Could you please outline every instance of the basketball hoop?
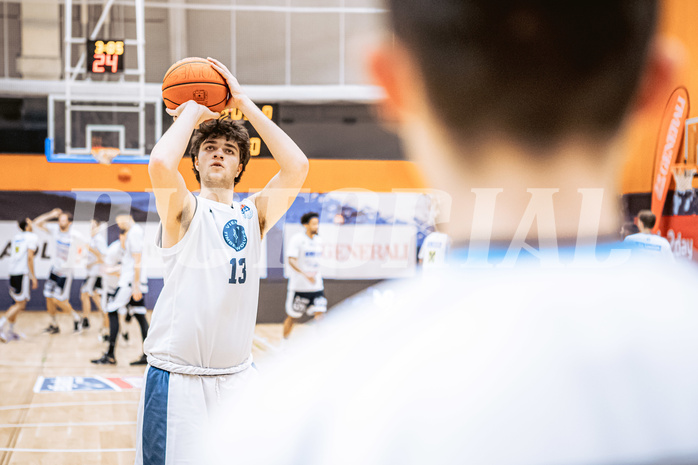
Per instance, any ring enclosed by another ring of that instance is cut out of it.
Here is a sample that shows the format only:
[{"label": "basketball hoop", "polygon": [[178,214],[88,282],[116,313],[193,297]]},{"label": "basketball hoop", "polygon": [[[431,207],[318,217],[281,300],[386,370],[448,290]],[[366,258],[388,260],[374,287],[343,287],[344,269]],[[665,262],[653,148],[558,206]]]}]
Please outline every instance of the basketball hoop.
[{"label": "basketball hoop", "polygon": [[697,171],[697,167],[693,165],[677,164],[672,166],[673,177],[676,185],[676,192],[681,193],[689,192],[689,191],[693,192],[693,179]]},{"label": "basketball hoop", "polygon": [[91,152],[92,156],[101,164],[108,165],[112,163],[112,161],[120,152],[119,148],[109,147],[92,147]]}]

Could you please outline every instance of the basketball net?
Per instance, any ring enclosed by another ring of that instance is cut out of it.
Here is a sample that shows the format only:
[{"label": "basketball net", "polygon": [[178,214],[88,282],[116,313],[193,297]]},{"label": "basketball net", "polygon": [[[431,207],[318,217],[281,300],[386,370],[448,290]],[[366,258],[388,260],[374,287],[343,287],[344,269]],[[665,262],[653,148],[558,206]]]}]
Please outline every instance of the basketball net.
[{"label": "basketball net", "polygon": [[118,148],[108,147],[93,147],[91,151],[92,155],[99,163],[107,165],[111,164],[113,159],[118,155],[119,155],[120,151]]},{"label": "basketball net", "polygon": [[696,166],[688,166],[683,164],[680,164],[672,166],[673,176],[676,186],[676,192],[683,193],[690,191],[693,192],[693,179],[697,171]]}]

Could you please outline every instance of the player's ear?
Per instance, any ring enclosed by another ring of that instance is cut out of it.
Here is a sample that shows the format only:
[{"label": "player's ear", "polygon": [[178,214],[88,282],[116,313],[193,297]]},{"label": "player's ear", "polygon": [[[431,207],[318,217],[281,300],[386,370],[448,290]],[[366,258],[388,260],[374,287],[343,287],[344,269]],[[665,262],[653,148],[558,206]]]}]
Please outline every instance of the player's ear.
[{"label": "player's ear", "polygon": [[410,114],[419,111],[418,101],[421,84],[421,78],[413,58],[405,48],[397,42],[385,40],[369,53],[368,60],[369,73],[374,84],[383,89],[386,98],[377,106],[382,118],[388,123],[399,123]]},{"label": "player's ear", "polygon": [[685,73],[687,61],[687,54],[685,46],[678,39],[667,37],[656,37],[649,49],[644,71],[635,99],[634,112],[641,113],[648,111],[655,111],[659,108],[661,110],[674,89],[680,85]]}]

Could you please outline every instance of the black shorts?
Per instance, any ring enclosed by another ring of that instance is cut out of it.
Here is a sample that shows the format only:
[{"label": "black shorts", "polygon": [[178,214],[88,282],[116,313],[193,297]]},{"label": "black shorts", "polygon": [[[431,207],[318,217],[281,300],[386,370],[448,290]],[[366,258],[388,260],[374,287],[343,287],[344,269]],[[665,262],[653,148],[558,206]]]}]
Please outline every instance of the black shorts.
[{"label": "black shorts", "polygon": [[324,295],[324,290],[313,292],[297,292],[289,291],[286,304],[286,311],[287,315],[293,318],[299,318],[305,315],[313,315],[317,313],[324,313],[327,309],[327,301]]}]

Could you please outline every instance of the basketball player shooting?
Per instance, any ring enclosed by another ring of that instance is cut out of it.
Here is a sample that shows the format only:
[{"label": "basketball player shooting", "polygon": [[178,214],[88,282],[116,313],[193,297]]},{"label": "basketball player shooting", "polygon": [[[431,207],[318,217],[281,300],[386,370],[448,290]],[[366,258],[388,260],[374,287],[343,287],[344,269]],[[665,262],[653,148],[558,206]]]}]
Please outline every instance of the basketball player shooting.
[{"label": "basketball player shooting", "polygon": [[[240,202],[234,201],[234,187],[239,181],[250,158],[249,136],[241,122],[218,118],[218,114],[193,101],[188,101],[168,113],[175,118],[174,123],[155,146],[150,156],[149,171],[161,224],[159,241],[165,265],[164,287],[154,308],[150,330],[144,344],[148,365],[139,411],[136,463],[197,463],[202,448],[194,439],[219,405],[233,397],[255,376],[250,357],[258,303],[259,279],[258,263],[262,238],[285,213],[299,192],[308,172],[308,160],[298,146],[253,103],[227,68],[217,60],[209,58],[212,67],[225,78],[230,94],[226,107],[241,110],[265,142],[280,168],[262,191]],[[190,154],[195,174],[202,186],[197,198],[188,190],[178,167],[193,133]]]}]

